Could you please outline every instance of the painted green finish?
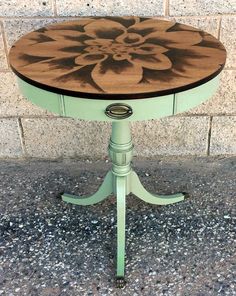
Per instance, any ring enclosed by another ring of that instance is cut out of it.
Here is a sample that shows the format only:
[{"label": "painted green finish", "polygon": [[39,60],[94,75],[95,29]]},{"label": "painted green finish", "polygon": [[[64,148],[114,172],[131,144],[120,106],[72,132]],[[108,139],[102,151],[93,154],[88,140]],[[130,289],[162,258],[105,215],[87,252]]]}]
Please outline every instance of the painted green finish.
[{"label": "painted green finish", "polygon": [[151,204],[160,205],[166,205],[175,203],[184,200],[184,194],[180,193],[169,195],[158,195],[148,192],[141,183],[137,175],[132,169],[131,164],[133,152],[133,147],[129,123],[130,122],[124,121],[116,122],[118,121],[112,123],[112,133],[108,149],[112,162],[112,169],[107,174],[101,186],[96,193],[88,197],[81,197],[69,194],[63,194],[62,197],[63,201],[78,205],[91,205],[100,202],[113,193],[116,197],[117,201],[117,277],[120,281],[124,277],[125,271],[125,227],[126,195],[132,193],[142,200]]},{"label": "painted green finish", "polygon": [[132,121],[137,121],[142,120],[155,119],[179,113],[185,111],[198,105],[204,101],[210,98],[217,88],[219,83],[219,74],[218,76],[206,83],[190,90],[171,95],[157,97],[155,98],[127,100],[102,100],[78,98],[56,94],[33,86],[18,78],[18,83],[22,94],[28,98],[33,103],[43,108],[60,115],[70,117],[87,120],[106,121],[119,121],[106,116],[105,111],[108,105],[116,103],[128,104],[133,109],[133,114],[128,118],[123,120]]},{"label": "painted green finish", "polygon": [[102,184],[98,190],[97,192],[90,196],[85,197],[81,197],[69,194],[63,194],[62,196],[62,200],[69,203],[86,206],[88,205],[92,205],[102,201],[107,197],[113,193],[113,178],[112,173],[110,170],[105,177],[105,178]]},{"label": "painted green finish", "polygon": [[131,177],[131,192],[138,197],[144,201],[151,204],[162,205],[166,205],[171,204],[185,200],[184,199],[184,194],[180,193],[175,194],[171,195],[156,195],[149,192],[145,189],[141,183],[137,174],[133,171],[132,170]]},{"label": "painted green finish", "polygon": [[120,277],[124,277],[125,273],[125,236],[126,214],[126,191],[125,186],[126,188],[126,178],[117,176],[116,179],[116,186],[117,208],[117,277],[120,278]]},{"label": "painted green finish", "polygon": [[111,104],[118,103],[124,103],[130,106],[133,110],[133,114],[126,120],[130,121],[145,120],[167,116],[172,115],[173,107],[174,95],[169,95],[167,96],[159,97],[156,99],[146,99],[128,100],[130,101],[122,100],[94,100],[96,99],[86,100],[86,99],[64,96],[65,104],[66,116],[87,120],[110,121],[118,121],[105,115],[105,111],[107,106]]},{"label": "painted green finish", "polygon": [[122,120],[123,121],[114,122],[112,125],[112,130],[111,141],[120,145],[125,145],[131,141],[131,135],[130,126],[129,122]]},{"label": "painted green finish", "polygon": [[63,115],[61,111],[62,110],[61,103],[61,96],[58,94],[52,93],[39,88],[33,86],[27,83],[19,78],[17,78],[19,87],[22,94],[34,104],[43,108],[51,112],[58,114]]},{"label": "painted green finish", "polygon": [[130,173],[131,167],[130,163],[131,163],[133,152],[133,146],[132,142],[130,129],[128,121],[121,121],[119,122],[113,122],[112,125],[112,133],[108,149],[109,151],[109,155],[112,161],[112,171],[114,175],[119,176],[126,176]]},{"label": "painted green finish", "polygon": [[175,94],[174,113],[175,114],[186,111],[202,103],[208,99],[214,94],[218,87],[219,83],[220,75],[218,75],[218,76],[211,80],[207,83],[199,86],[193,89],[192,89],[178,93]]}]

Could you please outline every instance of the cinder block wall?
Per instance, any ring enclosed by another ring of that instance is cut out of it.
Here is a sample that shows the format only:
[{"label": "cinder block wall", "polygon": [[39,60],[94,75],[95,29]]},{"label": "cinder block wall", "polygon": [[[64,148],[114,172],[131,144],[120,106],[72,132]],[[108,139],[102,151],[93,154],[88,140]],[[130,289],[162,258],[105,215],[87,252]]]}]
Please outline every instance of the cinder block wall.
[{"label": "cinder block wall", "polygon": [[0,0],[0,158],[16,158],[33,157],[48,158],[88,156],[102,157],[106,155],[107,143],[110,131],[110,124],[102,123],[81,121],[68,118],[61,118],[31,104],[19,94],[14,76],[10,70],[7,59],[7,52],[14,41],[27,32],[50,23],[58,22],[79,16],[92,15],[135,15],[152,16],[171,19],[198,27],[207,31],[221,40],[227,48],[228,54],[227,63],[222,75],[220,89],[214,97],[205,103],[190,111],[173,117],[143,122],[137,122],[132,125],[136,152],[139,156],[168,155],[215,155],[236,154],[236,52],[236,0],[128,0],[75,0]]}]

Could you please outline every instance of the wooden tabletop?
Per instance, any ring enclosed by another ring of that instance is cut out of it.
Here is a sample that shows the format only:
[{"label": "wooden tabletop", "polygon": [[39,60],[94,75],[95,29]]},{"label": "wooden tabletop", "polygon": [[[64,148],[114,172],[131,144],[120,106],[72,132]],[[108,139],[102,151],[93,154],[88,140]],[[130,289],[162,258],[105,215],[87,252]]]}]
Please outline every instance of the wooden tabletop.
[{"label": "wooden tabletop", "polygon": [[10,65],[16,75],[27,82],[40,88],[61,94],[87,98],[104,99],[129,99],[153,97],[170,94],[190,89],[205,83],[219,74],[224,66],[226,58],[226,51],[223,45],[213,36],[196,28],[171,21],[162,20],[154,18],[130,17],[90,17],[56,24],[41,28],[26,35],[19,39],[12,47],[9,54]]}]

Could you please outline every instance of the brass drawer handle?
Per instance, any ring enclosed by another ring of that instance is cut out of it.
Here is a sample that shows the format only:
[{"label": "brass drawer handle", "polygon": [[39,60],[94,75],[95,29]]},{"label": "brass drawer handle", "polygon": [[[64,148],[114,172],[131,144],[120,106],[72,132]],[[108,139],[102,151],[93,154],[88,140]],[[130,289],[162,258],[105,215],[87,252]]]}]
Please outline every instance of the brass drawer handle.
[{"label": "brass drawer handle", "polygon": [[121,103],[115,103],[106,107],[105,114],[109,117],[115,119],[124,119],[130,117],[133,113],[132,108],[128,105]]}]

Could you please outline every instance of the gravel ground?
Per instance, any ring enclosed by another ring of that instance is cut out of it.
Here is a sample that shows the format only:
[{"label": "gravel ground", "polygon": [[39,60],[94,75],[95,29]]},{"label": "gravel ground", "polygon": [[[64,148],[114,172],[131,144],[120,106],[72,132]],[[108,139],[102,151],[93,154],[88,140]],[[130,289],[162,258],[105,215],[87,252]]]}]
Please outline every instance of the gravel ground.
[{"label": "gravel ground", "polygon": [[236,157],[227,158],[162,158],[134,160],[133,165],[146,188],[151,191],[167,194],[186,190],[191,196],[179,204],[164,206],[149,205],[130,195],[127,201],[126,286],[122,289],[115,288],[116,222],[116,203],[113,196],[98,205],[84,207],[63,203],[59,197],[60,193],[64,191],[76,194],[89,194],[97,189],[111,164],[104,160],[18,161],[0,161],[0,295],[54,296],[59,295],[81,296],[86,295],[145,295],[149,296],[170,295],[202,296],[211,295],[236,295]]}]

